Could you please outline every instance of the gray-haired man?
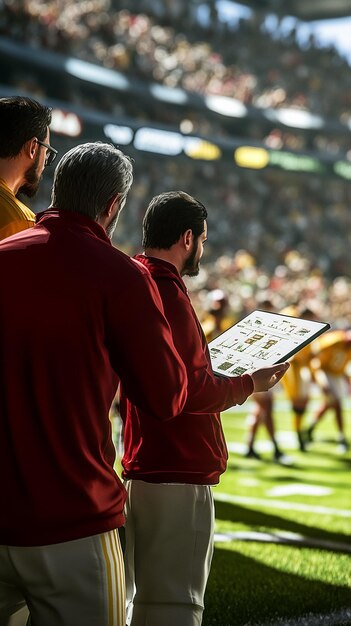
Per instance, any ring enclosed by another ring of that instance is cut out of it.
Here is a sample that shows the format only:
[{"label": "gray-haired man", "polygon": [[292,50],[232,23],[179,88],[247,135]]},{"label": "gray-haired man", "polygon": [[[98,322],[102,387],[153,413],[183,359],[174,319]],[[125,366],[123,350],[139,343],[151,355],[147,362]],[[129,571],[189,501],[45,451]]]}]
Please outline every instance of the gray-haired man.
[{"label": "gray-haired man", "polygon": [[120,379],[132,402],[161,419],[179,414],[185,404],[187,381],[185,368],[174,347],[172,336],[163,312],[158,292],[147,269],[111,246],[110,238],[132,182],[132,164],[122,152],[107,144],[91,143],[78,146],[63,156],[56,169],[52,194],[52,206],[38,217],[35,226],[0,243],[0,271],[2,282],[0,297],[1,322],[0,333],[0,486],[3,504],[0,522],[0,624],[6,626],[11,616],[27,604],[34,626],[125,626],[125,592],[123,564],[117,529],[124,521],[125,491],[113,468],[115,456],[108,413]]}]

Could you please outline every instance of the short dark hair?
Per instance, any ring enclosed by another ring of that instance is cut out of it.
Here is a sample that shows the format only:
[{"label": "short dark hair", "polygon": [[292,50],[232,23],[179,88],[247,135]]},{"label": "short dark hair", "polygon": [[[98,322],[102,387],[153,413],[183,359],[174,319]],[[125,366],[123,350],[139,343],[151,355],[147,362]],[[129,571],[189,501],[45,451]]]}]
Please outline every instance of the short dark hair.
[{"label": "short dark hair", "polygon": [[186,193],[182,191],[169,191],[154,197],[151,201],[147,209],[143,222],[143,238],[142,242],[143,248],[168,249],[180,239],[178,238],[188,230],[192,230],[194,237],[197,238],[204,232],[204,223],[207,217],[207,210],[201,202]]},{"label": "short dark hair", "polygon": [[16,157],[20,152],[26,142],[34,137],[41,141],[45,140],[48,128],[51,122],[51,108],[41,104],[35,100],[27,97],[14,96],[0,99],[0,158],[7,158]]}]

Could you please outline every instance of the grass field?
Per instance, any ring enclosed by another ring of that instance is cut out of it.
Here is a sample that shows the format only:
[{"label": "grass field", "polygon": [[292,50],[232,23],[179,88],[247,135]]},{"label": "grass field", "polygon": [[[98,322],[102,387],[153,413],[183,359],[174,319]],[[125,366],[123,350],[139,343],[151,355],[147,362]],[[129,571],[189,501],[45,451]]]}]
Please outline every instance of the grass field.
[{"label": "grass field", "polygon": [[[224,427],[230,453],[227,471],[214,491],[216,506],[216,548],[206,596],[206,607],[203,626],[341,626],[351,625],[351,494],[350,484],[351,453],[340,453],[336,441],[336,432],[333,416],[327,415],[317,430],[315,442],[310,445],[306,453],[298,452],[292,429],[292,417],[286,402],[278,394],[275,412],[276,429],[281,447],[288,456],[287,463],[281,464],[274,462],[266,440],[267,436],[263,428],[259,431],[257,448],[263,459],[259,461],[242,457],[247,427],[245,418],[250,404],[222,415]],[[348,439],[351,440],[351,403],[345,409]],[[318,399],[311,402],[311,410]]]}]

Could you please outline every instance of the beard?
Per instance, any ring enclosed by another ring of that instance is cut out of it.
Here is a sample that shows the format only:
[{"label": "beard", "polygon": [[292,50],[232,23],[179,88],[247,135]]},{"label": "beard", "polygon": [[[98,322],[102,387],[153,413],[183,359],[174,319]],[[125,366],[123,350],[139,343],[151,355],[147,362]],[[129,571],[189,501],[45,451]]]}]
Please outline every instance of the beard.
[{"label": "beard", "polygon": [[31,199],[36,193],[39,187],[40,182],[42,177],[43,176],[38,173],[39,153],[31,166],[27,170],[24,175],[25,181],[21,187],[20,186],[19,192],[25,195]]},{"label": "beard", "polygon": [[193,242],[193,246],[191,251],[183,266],[181,274],[182,276],[186,276],[193,277],[199,275],[200,265],[200,260],[198,257],[198,238]]}]

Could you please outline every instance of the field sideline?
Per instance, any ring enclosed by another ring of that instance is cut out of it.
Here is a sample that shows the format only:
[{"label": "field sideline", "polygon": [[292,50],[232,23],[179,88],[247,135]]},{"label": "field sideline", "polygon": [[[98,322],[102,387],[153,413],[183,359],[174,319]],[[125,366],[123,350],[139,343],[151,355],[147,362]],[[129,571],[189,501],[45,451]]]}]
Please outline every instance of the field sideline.
[{"label": "field sideline", "polygon": [[[272,452],[263,426],[258,433],[257,448],[262,457],[261,461],[244,458],[246,431],[246,415],[250,407],[250,402],[222,415],[229,452],[228,469],[214,493],[216,508],[216,548],[208,586],[203,626],[338,626],[351,625],[351,506],[350,484],[351,452],[343,453],[338,448],[333,417],[329,414],[317,429],[316,438],[305,454],[298,451],[292,427],[292,418],[287,402],[278,394],[274,416],[279,441],[286,457],[283,465],[272,461]],[[351,440],[351,404],[349,400],[344,403],[348,439]],[[305,423],[319,400],[316,396],[311,402]]]}]

